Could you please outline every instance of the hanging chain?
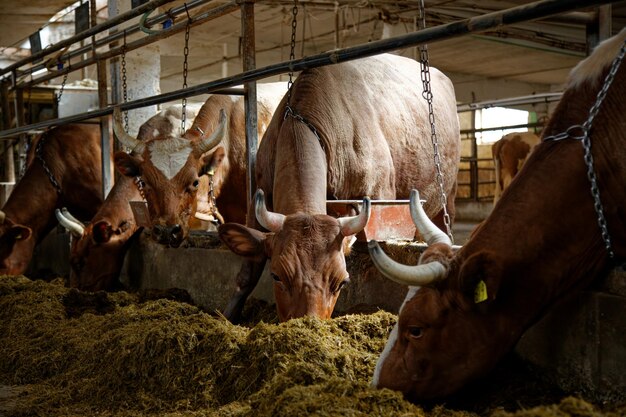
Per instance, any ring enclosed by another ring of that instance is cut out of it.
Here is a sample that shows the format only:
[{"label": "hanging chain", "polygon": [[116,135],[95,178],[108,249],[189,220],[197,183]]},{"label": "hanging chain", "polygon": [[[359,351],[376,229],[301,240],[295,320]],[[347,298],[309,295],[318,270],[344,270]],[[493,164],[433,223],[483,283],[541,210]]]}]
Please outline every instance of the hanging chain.
[{"label": "hanging chain", "polygon": [[[183,74],[183,84],[182,88],[187,89],[188,66],[189,42],[191,23],[191,19],[187,10],[187,6],[185,2],[185,9],[187,12],[188,19],[186,27],[185,36],[184,51]],[[186,117],[186,112],[187,98],[183,96],[182,100],[181,135],[184,135],[185,131]]]},{"label": "hanging chain", "polygon": [[44,170],[53,186],[59,195],[63,192],[59,184],[53,174],[46,162],[43,156],[43,145],[45,141],[46,137],[46,132],[40,138],[36,147],[35,154],[37,158],[40,162]]},{"label": "hanging chain", "polygon": [[67,73],[65,73],[62,80],[61,87],[57,96],[57,108],[60,103],[64,90],[67,80],[69,72]]},{"label": "hanging chain", "polygon": [[136,176],[134,179],[134,182],[140,194],[140,195],[145,202],[146,199],[144,190],[145,184],[143,180],[140,176]]},{"label": "hanging chain", "polygon": [[[123,100],[125,104],[128,100],[127,81],[126,59],[125,58],[127,45],[126,44],[126,31],[124,31],[124,43],[121,49],[121,64],[122,86]],[[124,128],[127,133],[129,129],[128,114],[128,109],[124,113]]]},{"label": "hanging chain", "polygon": [[[610,69],[604,80],[603,86],[598,94],[595,102],[591,108],[587,120],[581,125],[575,125],[571,126],[564,132],[554,135],[544,137],[542,141],[557,141],[569,138],[580,140],[583,146],[584,152],[584,160],[587,167],[587,176],[591,185],[591,192],[594,202],[594,208],[596,212],[598,224],[600,228],[602,237],[610,258],[613,259],[615,255],[612,249],[612,244],[605,216],[595,173],[593,157],[591,151],[591,143],[589,135],[594,120],[623,59],[626,53],[626,40],[624,40],[621,49],[613,61]],[[573,135],[575,131],[582,134]]]},{"label": "hanging chain", "polygon": [[[451,227],[451,221],[450,216],[447,210],[447,196],[444,187],[444,180],[441,167],[441,161],[438,144],[438,139],[435,126],[435,118],[432,100],[433,96],[430,84],[430,73],[428,49],[427,44],[419,45],[420,58],[421,78],[423,86],[423,98],[427,101],[429,113],[429,119],[431,130],[431,140],[434,152],[434,161],[436,169],[436,179],[440,190],[441,202],[443,213],[443,220],[446,227],[446,231],[452,242],[454,242]],[[419,5],[420,21],[420,29],[426,29],[426,18],[424,5],[424,1],[420,0]]]},{"label": "hanging chain", "polygon": [[214,176],[215,172],[212,170],[208,172],[209,180],[209,192],[208,192],[210,208],[211,215],[213,215],[214,223],[219,224],[223,224],[223,219],[219,212],[217,207],[215,194],[214,187]]},{"label": "hanging chain", "polygon": [[[295,60],[296,33],[297,25],[297,17],[298,11],[297,0],[294,0],[294,5],[292,9],[292,20],[291,24],[292,28],[289,60],[291,61]],[[290,106],[291,102],[291,97],[293,81],[293,71],[290,64],[289,78],[287,86],[288,92],[287,90],[286,112],[285,117],[293,111]]]}]

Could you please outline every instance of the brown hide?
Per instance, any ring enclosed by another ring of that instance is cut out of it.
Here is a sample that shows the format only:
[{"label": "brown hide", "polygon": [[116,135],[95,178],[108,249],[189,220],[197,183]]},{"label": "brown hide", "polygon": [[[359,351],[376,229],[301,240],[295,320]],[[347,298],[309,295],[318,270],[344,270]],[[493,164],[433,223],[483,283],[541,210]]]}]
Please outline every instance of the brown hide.
[{"label": "brown hide", "polygon": [[41,155],[61,188],[61,194],[57,192],[43,168],[40,159],[34,157],[35,147],[31,148],[30,163],[23,177],[17,184],[2,210],[6,215],[6,219],[0,226],[0,274],[21,274],[25,272],[30,261],[36,244],[48,234],[57,223],[54,213],[54,208],[67,207],[80,219],[87,220],[93,216],[102,203],[102,196],[100,130],[97,124],[75,124],[54,128],[43,134],[39,141],[43,141]]},{"label": "brown hide", "polygon": [[[194,204],[199,178],[211,164],[215,153],[221,153],[219,163],[214,177],[218,208],[226,219],[241,220],[245,217],[246,197],[246,183],[245,124],[243,98],[217,95],[208,98],[200,110],[192,126],[179,141],[187,141],[192,150],[178,172],[171,172],[169,178],[154,162],[154,143],[167,141],[152,139],[147,141],[141,157],[133,158],[123,153],[116,153],[116,165],[126,175],[133,176],[140,175],[146,184],[145,191],[153,227],[153,235],[162,243],[177,247],[187,235],[189,222],[195,209]],[[258,122],[259,134],[262,135],[285,88],[285,83],[273,83],[265,86],[259,84],[258,107]],[[217,129],[220,109],[226,113],[227,130],[216,148],[204,153],[198,151],[197,144]],[[161,241],[156,231],[160,228],[170,229],[177,226],[181,231],[171,238],[167,236]],[[167,142],[172,142],[172,138],[168,138]]]},{"label": "brown hide", "polygon": [[[512,348],[525,330],[537,320],[555,302],[568,294],[587,287],[609,267],[609,259],[598,224],[580,140],[570,138],[558,141],[547,141],[539,144],[486,220],[456,255],[442,260],[449,267],[442,280],[431,286],[411,287],[395,328],[376,367],[373,385],[400,390],[413,401],[445,397],[491,370],[504,354]],[[595,171],[613,248],[618,259],[626,257],[626,131],[624,127],[626,111],[626,65],[622,63],[593,123],[591,139]],[[596,100],[609,66],[626,38],[626,28],[617,36],[601,44],[591,56],[573,70],[569,85],[543,133],[547,137],[564,132],[571,126],[580,125],[587,120],[589,110]],[[485,285],[487,295],[484,301],[475,302],[473,295],[481,280]],[[423,255],[436,259],[430,248]]]},{"label": "brown hide", "polygon": [[504,135],[503,137],[492,145],[492,152],[495,168],[495,175],[494,204],[498,201],[503,191],[508,187],[515,176],[521,168],[532,149],[538,144],[540,140],[538,136],[530,132],[516,132]]},{"label": "brown hide", "polygon": [[[275,279],[274,290],[280,320],[310,315],[326,318],[330,317],[341,288],[348,280],[343,248],[344,242],[337,220],[326,214],[326,198],[361,199],[366,196],[376,199],[407,199],[411,188],[419,188],[425,198],[428,215],[434,218],[442,209],[435,174],[427,106],[422,96],[419,63],[393,54],[374,57],[303,71],[293,85],[291,104],[294,111],[319,132],[320,143],[308,125],[292,117],[285,117],[285,102],[281,103],[259,148],[256,169],[257,186],[266,193],[268,209],[286,216],[282,228],[274,233],[261,234],[251,228],[261,229],[252,210],[248,214],[247,227],[229,224],[220,227],[220,237],[235,252],[248,258],[237,278],[238,290],[225,311],[226,317],[236,321],[246,299],[258,281],[266,259],[270,258],[270,270]],[[431,67],[431,79],[442,169],[448,198],[448,212],[454,218],[454,194],[459,158],[459,129],[453,85],[441,72]]]}]

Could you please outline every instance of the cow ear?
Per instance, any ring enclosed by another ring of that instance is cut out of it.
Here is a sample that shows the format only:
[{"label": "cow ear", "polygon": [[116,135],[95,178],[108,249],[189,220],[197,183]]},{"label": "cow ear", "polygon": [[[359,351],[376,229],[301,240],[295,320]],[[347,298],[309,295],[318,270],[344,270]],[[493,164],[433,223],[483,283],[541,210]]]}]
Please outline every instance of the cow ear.
[{"label": "cow ear", "polygon": [[255,229],[249,228],[236,223],[227,223],[219,226],[218,231],[219,238],[228,246],[231,251],[250,260],[259,262],[266,258],[265,242],[267,238],[266,234]]},{"label": "cow ear", "polygon": [[10,228],[7,235],[15,241],[21,241],[26,240],[31,238],[32,234],[32,230],[28,227],[20,225],[15,225]]},{"label": "cow ear", "polygon": [[115,153],[114,158],[114,162],[118,170],[124,175],[130,177],[136,177],[141,175],[141,171],[140,167],[141,159],[128,154],[125,152],[120,151]]},{"label": "cow ear", "polygon": [[480,311],[486,312],[491,304],[496,300],[501,283],[503,267],[496,254],[485,252],[480,252],[470,256],[467,260],[462,263],[459,279],[461,289],[468,307],[474,306]]},{"label": "cow ear", "polygon": [[108,221],[99,221],[93,225],[92,232],[92,237],[95,242],[100,244],[108,242],[110,240],[112,233],[112,227]]},{"label": "cow ear", "polygon": [[214,174],[217,169],[222,163],[225,157],[225,152],[224,147],[220,146],[213,152],[209,155],[207,155],[202,158],[202,166],[200,170],[200,175],[208,174],[210,175]]}]

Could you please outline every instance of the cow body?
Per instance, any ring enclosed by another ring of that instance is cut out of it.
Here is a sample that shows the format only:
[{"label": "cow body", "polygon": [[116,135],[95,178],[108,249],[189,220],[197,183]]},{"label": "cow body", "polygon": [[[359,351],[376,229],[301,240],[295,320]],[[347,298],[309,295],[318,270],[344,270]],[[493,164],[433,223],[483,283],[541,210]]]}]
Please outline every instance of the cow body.
[{"label": "cow body", "polygon": [[[142,178],[152,226],[152,234],[158,242],[175,247],[179,246],[189,231],[189,222],[195,211],[195,200],[200,181],[199,177],[210,170],[212,165],[221,173],[215,177],[215,187],[224,190],[233,190],[217,195],[217,204],[232,212],[235,219],[245,217],[245,172],[240,169],[242,161],[246,161],[245,142],[238,139],[245,137],[244,109],[241,98],[214,95],[208,98],[201,108],[192,126],[181,136],[171,137],[164,140],[157,138],[142,142],[132,138],[124,139],[135,148],[136,157],[119,151],[115,156],[116,167],[126,176]],[[259,84],[258,93],[258,128],[263,129],[269,122],[280,98],[285,90],[285,83]],[[229,140],[231,133],[238,140]],[[217,160],[219,166],[213,165]]]},{"label": "cow body", "polygon": [[[490,214],[460,251],[454,255],[447,243],[434,243],[423,255],[411,278],[406,280],[411,286],[396,326],[377,365],[373,385],[399,390],[414,401],[447,396],[471,381],[489,372],[506,352],[510,351],[523,333],[557,300],[585,287],[609,268],[609,257],[599,227],[581,141],[573,138],[544,141],[537,146],[516,178]],[[623,259],[626,255],[626,132],[624,125],[626,110],[626,65],[622,63],[594,120],[590,135],[595,173],[615,257]],[[617,36],[602,43],[593,54],[573,70],[568,86],[543,133],[546,138],[566,131],[569,127],[583,124],[596,100],[612,61],[626,38],[626,28]],[[377,245],[373,241],[369,246],[374,260],[386,276],[397,278],[399,272],[405,274],[407,266],[389,268]],[[417,280],[421,266],[440,271],[432,280]]]},{"label": "cow body", "polygon": [[[52,229],[57,223],[54,213],[55,208],[63,206],[68,207],[82,220],[90,219],[102,203],[101,147],[99,126],[94,124],[74,124],[54,128],[44,133],[31,148],[30,163],[23,177],[17,184],[3,208],[0,223],[0,274],[21,274],[25,272],[31,259],[35,247]],[[59,193],[45,170],[41,160],[34,154],[40,145],[40,155],[60,188]]]},{"label": "cow body", "polygon": [[494,204],[498,201],[503,191],[508,187],[515,176],[521,168],[532,150],[540,141],[539,137],[531,132],[513,132],[505,135],[499,140],[492,145],[492,152],[495,168],[495,177]]},{"label": "cow body", "polygon": [[[122,176],[116,183],[100,210],[84,230],[84,235],[73,244],[71,255],[72,270],[70,276],[71,285],[86,290],[110,290],[119,287],[118,278],[130,240],[139,230],[127,201],[143,200],[135,182],[137,177]],[[187,104],[187,123],[194,123],[188,131],[189,136],[200,134],[196,126],[209,130],[218,125],[219,110],[223,108],[229,120],[228,130],[219,144],[203,156],[206,162],[205,170],[213,174],[213,190],[220,216],[231,221],[244,221],[246,213],[246,171],[245,114],[243,97],[215,96],[210,97],[201,108]],[[142,142],[176,140],[181,114],[180,106],[172,106],[150,119],[140,127],[138,140]],[[285,89],[285,83],[259,84],[258,133],[262,136]],[[189,202],[192,212],[198,204],[203,205],[208,215],[212,212],[212,203],[206,195],[199,195],[204,190],[208,190],[209,175],[201,175],[195,200]],[[187,216],[189,229],[204,229],[205,225],[193,216]],[[154,194],[160,194],[156,181],[152,186]],[[196,115],[201,113],[203,117],[196,123]]]},{"label": "cow body", "polygon": [[[441,216],[441,199],[437,184],[426,101],[422,97],[422,85],[419,80],[420,68],[416,61],[393,55],[380,56],[303,71],[293,85],[290,104],[296,117],[286,116],[286,97],[281,104],[265,135],[258,152],[256,170],[257,186],[266,194],[271,213],[269,220],[280,219],[273,233],[261,233],[253,206],[248,214],[248,227],[229,224],[220,227],[220,237],[232,250],[248,258],[237,278],[238,290],[224,313],[232,320],[236,320],[245,300],[257,283],[266,259],[270,257],[270,270],[275,280],[274,291],[281,320],[308,315],[329,318],[341,288],[348,280],[344,254],[345,226],[326,214],[326,199],[359,199],[367,196],[377,199],[399,199],[407,197],[412,186],[423,190],[429,216]],[[453,218],[460,142],[454,91],[451,82],[438,70],[431,68],[432,86],[444,188],[448,198],[448,211]]]}]

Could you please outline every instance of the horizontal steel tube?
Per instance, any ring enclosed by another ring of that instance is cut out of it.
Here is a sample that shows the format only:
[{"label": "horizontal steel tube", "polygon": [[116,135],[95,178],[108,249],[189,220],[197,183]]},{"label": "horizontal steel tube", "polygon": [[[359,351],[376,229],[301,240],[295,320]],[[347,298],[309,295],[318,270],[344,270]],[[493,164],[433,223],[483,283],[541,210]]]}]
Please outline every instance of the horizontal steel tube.
[{"label": "horizontal steel tube", "polygon": [[[58,77],[65,74],[94,64],[99,61],[121,55],[123,49],[121,45],[120,47],[98,54],[94,57],[87,59],[63,69],[24,83],[18,84],[15,88],[28,88],[38,84]],[[187,25],[187,21],[179,23],[164,31],[158,34],[147,36],[127,44],[125,47],[126,52],[141,48],[162,39],[183,31]],[[210,10],[195,17],[191,21],[191,27],[196,26],[205,22],[227,14],[240,8],[234,1]]]},{"label": "horizontal steel tube", "polygon": [[148,11],[156,9],[162,5],[174,1],[172,0],[153,0],[128,11],[80,33],[57,43],[11,65],[0,70],[0,76],[17,69],[22,66],[47,55],[62,49],[67,46],[85,39],[142,14]]},{"label": "horizontal steel tube", "polygon": [[[99,39],[95,41],[95,46],[97,48],[119,41],[123,40],[124,36],[129,36],[140,31],[140,26],[137,24],[124,30],[120,30],[103,38]],[[185,11],[185,5],[173,8],[167,12],[146,20],[145,26],[147,27],[164,22],[168,19],[170,15],[177,16]],[[69,61],[73,58],[91,52],[93,49],[94,45],[89,44],[82,47],[62,55],[57,59],[61,62]],[[45,64],[40,64],[19,72],[18,76],[24,76],[40,70],[46,68]],[[215,0],[194,0],[187,3],[187,10],[190,10]]]},{"label": "horizontal steel tube", "polygon": [[[448,39],[472,32],[482,31],[503,25],[513,24],[522,21],[536,19],[572,10],[581,7],[579,0],[545,0],[451,23],[428,28],[408,34],[324,53],[292,61],[275,64],[176,91],[128,102],[120,105],[121,110],[128,110],[162,103],[195,95],[210,93],[217,90],[292,71],[299,71],[347,61],[439,40]],[[72,122],[93,117],[96,112],[100,116],[111,113],[113,109],[109,108],[74,116]],[[10,136],[39,124],[1,131],[0,137]],[[588,0],[584,7],[596,6],[615,2],[604,0]],[[42,122],[49,126],[56,124],[68,123],[67,118],[55,121]]]}]

